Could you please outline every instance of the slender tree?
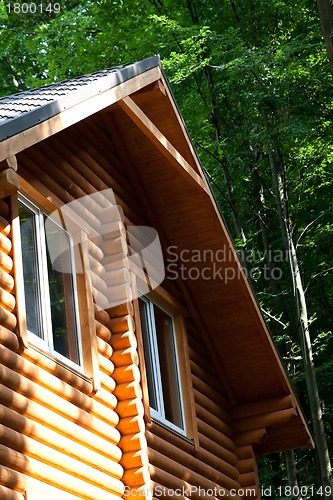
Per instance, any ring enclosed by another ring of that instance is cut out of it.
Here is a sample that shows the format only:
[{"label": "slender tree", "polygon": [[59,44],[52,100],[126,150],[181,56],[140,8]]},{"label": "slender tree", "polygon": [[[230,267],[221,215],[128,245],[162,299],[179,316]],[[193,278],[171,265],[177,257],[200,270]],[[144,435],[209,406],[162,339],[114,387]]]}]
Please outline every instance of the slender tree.
[{"label": "slender tree", "polygon": [[302,498],[300,494],[299,495],[300,490],[297,475],[297,469],[295,461],[295,454],[294,450],[288,450],[284,453],[285,457],[286,465],[288,477],[288,482],[292,492],[292,499],[295,500],[302,500]]},{"label": "slender tree", "polygon": [[308,396],[312,419],[312,424],[315,438],[316,448],[321,478],[321,484],[323,488],[324,498],[328,500],[333,500],[333,485],[331,465],[326,436],[324,427],[323,416],[319,395],[314,363],[309,327],[308,309],[302,277],[298,258],[293,238],[291,221],[288,208],[288,196],[285,178],[286,174],[285,167],[282,156],[280,152],[270,151],[269,157],[272,173],[276,203],[282,238],[289,256],[289,262],[293,285],[293,290],[296,308],[299,335],[305,374]]},{"label": "slender tree", "polygon": [[333,5],[332,0],[317,0],[317,3],[320,20],[321,29],[325,44],[328,58],[329,62],[330,70],[333,77]]}]

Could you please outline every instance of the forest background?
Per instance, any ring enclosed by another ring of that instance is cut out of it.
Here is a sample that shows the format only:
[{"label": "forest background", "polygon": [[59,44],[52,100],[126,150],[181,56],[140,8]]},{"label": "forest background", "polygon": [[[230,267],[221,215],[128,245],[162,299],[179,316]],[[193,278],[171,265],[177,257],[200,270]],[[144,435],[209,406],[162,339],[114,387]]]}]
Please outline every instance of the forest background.
[{"label": "forest background", "polygon": [[332,315],[333,301],[333,223],[332,219],[333,175],[333,43],[330,37],[333,27],[333,7],[330,0],[263,1],[259,0],[61,0],[57,2],[3,2],[0,7],[0,95],[6,95],[159,54],[172,89],[236,245],[267,322],[296,389],[316,441],[316,452],[303,450],[262,458],[259,463],[261,486],[265,488],[289,485],[292,489],[283,498],[333,498],[331,465],[333,441],[333,355]]}]

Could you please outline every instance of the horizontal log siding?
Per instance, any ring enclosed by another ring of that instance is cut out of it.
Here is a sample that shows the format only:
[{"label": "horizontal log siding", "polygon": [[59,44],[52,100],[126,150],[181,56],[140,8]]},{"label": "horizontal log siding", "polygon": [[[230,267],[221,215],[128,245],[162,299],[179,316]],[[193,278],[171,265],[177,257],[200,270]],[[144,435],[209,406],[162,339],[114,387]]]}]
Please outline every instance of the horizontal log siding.
[{"label": "horizontal log siding", "polygon": [[[125,487],[136,488],[149,482],[149,478],[138,362],[136,351],[132,302],[120,304],[108,312],[95,308],[95,320],[101,388],[94,394],[92,384],[31,347],[19,355],[19,342],[15,332],[16,322],[11,233],[10,207],[6,200],[0,200],[0,422],[0,496],[5,500],[23,500],[27,490],[27,500],[33,499],[33,492],[38,491],[60,500],[70,500],[77,498],[96,500],[110,500],[121,497]],[[105,136],[91,122],[92,128],[82,124],[74,131],[67,131],[18,155],[19,174],[42,195],[52,193],[50,198],[67,204],[79,197],[112,187],[127,216],[136,223],[143,223],[139,215],[139,205],[134,202],[134,190],[124,175],[120,161],[105,142]],[[123,225],[115,225],[111,237],[107,235],[103,241],[89,242],[90,262],[93,293],[97,303],[108,306],[120,290],[130,299],[129,273],[114,272],[106,277],[115,284],[109,291],[105,281],[104,255],[111,258],[114,251],[118,252],[114,260],[119,260],[119,254],[127,245],[114,237],[123,238],[126,233]],[[90,224],[95,228],[106,222],[96,219],[92,206]],[[123,405],[117,411],[118,397]]]},{"label": "horizontal log siding", "polygon": [[257,466],[255,454],[252,445],[247,445],[236,448],[235,452],[238,458],[238,462],[237,467],[240,472],[239,481],[242,488],[247,491],[247,497],[256,500],[260,500],[261,498],[260,488],[257,470]]},{"label": "horizontal log siding", "polygon": [[[32,491],[42,491],[51,498],[67,499],[82,498],[94,500],[119,498],[125,489],[122,480],[123,468],[120,464],[122,452],[119,446],[120,434],[116,427],[120,419],[115,411],[117,400],[113,392],[115,384],[111,376],[114,367],[110,359],[112,347],[99,337],[99,351],[101,371],[109,379],[96,394],[92,394],[92,384],[31,348],[17,355],[19,344],[16,335],[9,328],[15,329],[15,309],[7,301],[0,304],[6,312],[2,315],[0,355],[0,379],[2,384],[0,390],[0,465],[1,498],[22,500],[27,487]],[[15,287],[11,274],[12,264],[9,255],[11,245],[8,225],[3,224],[5,233],[0,239],[0,251],[4,253],[0,260],[3,264],[0,270],[0,287],[8,293]],[[8,319],[8,313],[12,314],[14,319]],[[2,201],[0,208],[6,208]],[[0,301],[4,295],[0,293]]]},{"label": "horizontal log siding", "polygon": [[167,489],[180,489],[195,498],[202,496],[202,491],[212,490],[220,493],[221,498],[232,490],[238,490],[240,486],[237,465],[238,459],[235,453],[236,446],[232,439],[233,433],[229,406],[210,360],[206,355],[206,350],[190,319],[186,324],[196,415],[196,424],[199,435],[199,446],[197,447],[154,422],[147,432],[148,448],[151,476],[156,492],[163,490],[167,493]]}]

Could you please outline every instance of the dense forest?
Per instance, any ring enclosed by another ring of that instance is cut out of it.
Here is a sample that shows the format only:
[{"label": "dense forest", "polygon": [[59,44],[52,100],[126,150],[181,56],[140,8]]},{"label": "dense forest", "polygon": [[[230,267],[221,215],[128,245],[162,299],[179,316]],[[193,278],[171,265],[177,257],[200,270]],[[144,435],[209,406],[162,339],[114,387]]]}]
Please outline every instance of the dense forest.
[{"label": "dense forest", "polygon": [[[330,35],[333,30],[333,5],[331,0],[296,0],[292,2],[247,0],[60,0],[52,3],[7,2],[0,5],[0,94],[5,95],[158,54],[199,155],[239,252],[243,265],[300,399],[314,436],[316,451],[298,450],[277,456],[263,457],[259,462],[262,487],[290,485],[290,495],[282,498],[333,498],[331,465],[333,442],[333,337],[332,333],[333,287],[333,78],[333,43]],[[312,485],[319,489],[317,495],[313,495]]]}]

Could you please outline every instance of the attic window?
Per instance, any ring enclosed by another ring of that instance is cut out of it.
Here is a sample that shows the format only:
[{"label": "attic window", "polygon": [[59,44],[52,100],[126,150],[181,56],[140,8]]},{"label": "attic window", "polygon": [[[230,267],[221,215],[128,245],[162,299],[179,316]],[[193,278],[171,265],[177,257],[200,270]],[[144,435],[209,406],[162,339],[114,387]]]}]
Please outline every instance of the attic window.
[{"label": "attic window", "polygon": [[[79,331],[78,304],[76,286],[72,236],[56,223],[50,220],[46,227],[45,221],[46,216],[41,209],[26,198],[20,195],[19,200],[19,212],[22,256],[24,291],[26,307],[26,321],[29,339],[33,344],[69,365],[80,368],[82,364],[81,344]],[[46,237],[51,238],[53,242],[63,250],[59,257],[62,268],[72,271],[63,273],[55,270],[47,250]]]},{"label": "attic window", "polygon": [[182,434],[185,434],[185,422],[177,348],[175,325],[173,317],[166,311],[150,300],[143,296],[139,301],[141,325],[143,340],[150,409],[151,416],[172,429]]}]

